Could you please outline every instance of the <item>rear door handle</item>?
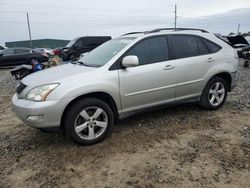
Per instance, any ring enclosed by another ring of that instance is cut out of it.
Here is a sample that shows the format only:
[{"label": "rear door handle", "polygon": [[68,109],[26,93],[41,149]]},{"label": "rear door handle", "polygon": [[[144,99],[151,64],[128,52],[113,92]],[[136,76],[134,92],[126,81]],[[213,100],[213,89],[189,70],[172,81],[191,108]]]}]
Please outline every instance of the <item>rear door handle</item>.
[{"label": "rear door handle", "polygon": [[162,69],[167,70],[171,70],[175,68],[173,65],[167,65]]},{"label": "rear door handle", "polygon": [[208,58],[207,61],[207,62],[211,62],[216,61],[212,58]]}]

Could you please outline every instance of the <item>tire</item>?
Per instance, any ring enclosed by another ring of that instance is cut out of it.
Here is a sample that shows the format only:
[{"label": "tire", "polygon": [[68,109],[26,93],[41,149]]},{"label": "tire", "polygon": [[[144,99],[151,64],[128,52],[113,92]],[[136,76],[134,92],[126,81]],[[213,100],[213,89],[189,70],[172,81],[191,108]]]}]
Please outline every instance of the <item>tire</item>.
[{"label": "tire", "polygon": [[245,61],[243,65],[246,69],[249,65],[249,61]]},{"label": "tire", "polygon": [[40,63],[40,60],[36,58],[31,58],[30,63],[30,64],[34,61],[38,63]]},{"label": "tire", "polygon": [[76,61],[76,57],[77,59],[76,54],[70,54],[69,56],[69,60],[72,61]]},{"label": "tire", "polygon": [[90,145],[98,143],[102,141],[111,134],[113,128],[114,122],[114,117],[113,112],[108,104],[101,100],[96,98],[87,98],[80,100],[73,104],[70,108],[66,114],[64,122],[64,126],[66,135],[70,138],[76,143],[80,145]]},{"label": "tire", "polygon": [[210,110],[216,110],[220,108],[224,103],[227,97],[228,86],[224,79],[220,77],[214,77],[210,79],[204,89],[200,99],[200,105],[203,109]]}]

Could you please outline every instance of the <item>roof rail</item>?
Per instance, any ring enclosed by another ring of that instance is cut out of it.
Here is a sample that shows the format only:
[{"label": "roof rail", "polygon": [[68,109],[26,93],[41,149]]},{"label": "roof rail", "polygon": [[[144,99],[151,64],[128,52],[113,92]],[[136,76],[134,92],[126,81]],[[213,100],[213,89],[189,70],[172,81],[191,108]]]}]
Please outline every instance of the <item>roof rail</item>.
[{"label": "roof rail", "polygon": [[121,36],[124,36],[132,34],[138,34],[143,33],[144,34],[146,32],[131,32],[129,33],[124,34]]},{"label": "roof rail", "polygon": [[145,34],[153,33],[162,31],[163,30],[172,30],[176,31],[189,30],[200,31],[204,33],[208,33],[208,31],[202,29],[190,28],[157,28],[159,29],[155,29],[150,31],[145,32]]}]

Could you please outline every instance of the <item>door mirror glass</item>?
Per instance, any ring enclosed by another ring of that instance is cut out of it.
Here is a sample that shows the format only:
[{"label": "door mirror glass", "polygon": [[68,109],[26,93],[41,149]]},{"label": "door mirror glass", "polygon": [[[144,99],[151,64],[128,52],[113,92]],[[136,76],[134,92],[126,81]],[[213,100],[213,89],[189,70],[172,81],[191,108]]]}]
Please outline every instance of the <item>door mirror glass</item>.
[{"label": "door mirror glass", "polygon": [[129,56],[124,57],[122,61],[122,66],[125,68],[138,66],[139,64],[139,60],[137,56],[133,55],[129,55]]},{"label": "door mirror glass", "polygon": [[0,53],[0,57],[3,56],[3,53]]}]

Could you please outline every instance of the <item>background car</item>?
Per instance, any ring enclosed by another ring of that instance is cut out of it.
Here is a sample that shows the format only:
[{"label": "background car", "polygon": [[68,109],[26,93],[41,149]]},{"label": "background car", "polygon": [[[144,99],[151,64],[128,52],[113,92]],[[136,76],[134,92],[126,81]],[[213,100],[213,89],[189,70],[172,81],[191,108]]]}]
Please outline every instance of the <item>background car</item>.
[{"label": "background car", "polygon": [[45,56],[29,48],[10,48],[3,50],[0,54],[0,66],[15,66],[23,64],[31,64],[32,61],[41,62],[43,62],[48,61],[48,57]]},{"label": "background car", "polygon": [[59,47],[54,49],[53,48],[52,55],[59,55],[57,56],[61,57],[61,52],[63,47]]},{"label": "background car", "polygon": [[0,52],[6,49],[7,49],[7,47],[1,44],[0,45]]},{"label": "background car", "polygon": [[61,51],[61,53],[63,60],[69,60],[74,61],[82,54],[88,52],[92,50],[98,46],[111,39],[111,37],[109,36],[89,36],[85,37],[82,37],[76,38],[70,41]]},{"label": "background car", "polygon": [[36,48],[33,50],[43,55],[47,55],[48,56],[52,55],[53,50],[49,48]]}]

